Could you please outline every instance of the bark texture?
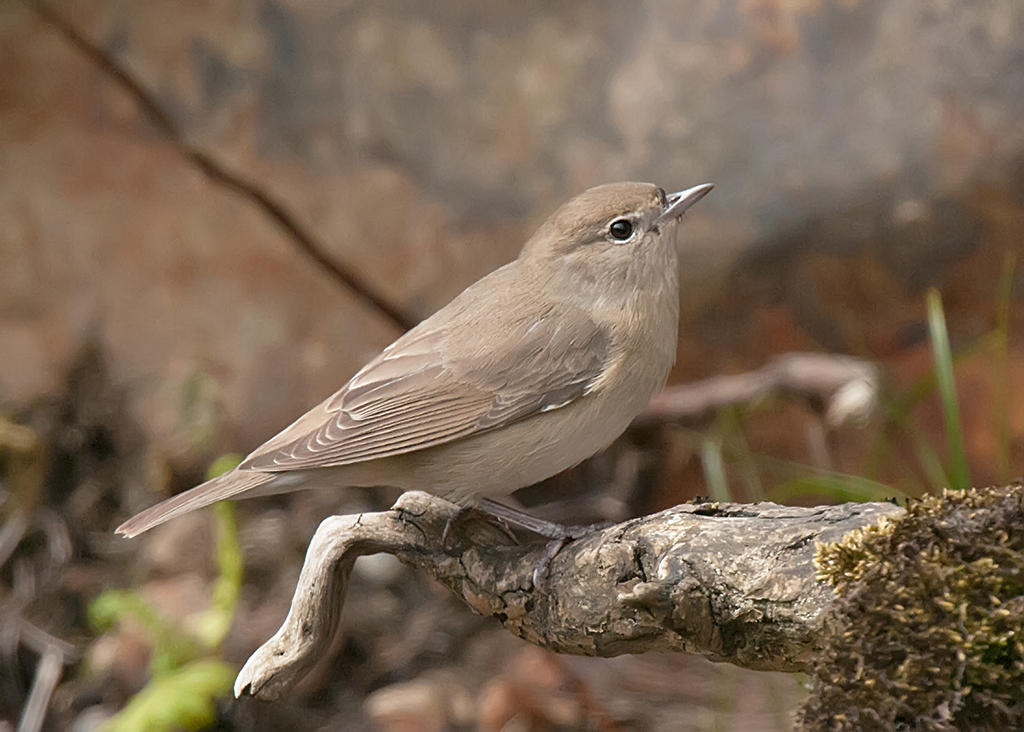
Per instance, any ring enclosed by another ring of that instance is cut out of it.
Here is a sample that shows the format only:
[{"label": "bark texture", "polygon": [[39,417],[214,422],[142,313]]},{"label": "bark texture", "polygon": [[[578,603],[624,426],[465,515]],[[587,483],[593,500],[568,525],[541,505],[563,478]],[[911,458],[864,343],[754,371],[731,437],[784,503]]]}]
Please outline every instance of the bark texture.
[{"label": "bark texture", "polygon": [[820,650],[822,613],[834,600],[833,590],[818,579],[814,564],[815,547],[904,511],[885,502],[805,508],[763,504],[704,503],[684,505],[594,531],[568,544],[545,565],[545,545],[518,545],[491,523],[459,514],[458,507],[425,493],[406,493],[386,512],[330,517],[322,523],[311,542],[289,614],[278,632],[254,653],[237,676],[235,693],[276,699],[305,673],[328,643],[338,621],[351,568],[359,555],[388,552],[436,577],[477,612],[495,617],[510,631],[532,643],[565,653],[604,656],[651,651],[684,651],[750,668],[792,671],[806,669]]}]

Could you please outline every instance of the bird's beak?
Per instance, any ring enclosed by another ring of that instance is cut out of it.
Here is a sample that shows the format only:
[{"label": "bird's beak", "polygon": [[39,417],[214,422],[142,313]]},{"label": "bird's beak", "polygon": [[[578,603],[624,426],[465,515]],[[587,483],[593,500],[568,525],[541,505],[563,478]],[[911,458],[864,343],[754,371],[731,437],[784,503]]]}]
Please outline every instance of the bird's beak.
[{"label": "bird's beak", "polygon": [[710,183],[705,183],[668,195],[666,207],[658,219],[659,223],[679,218],[683,213],[709,193],[713,189],[714,185]]}]

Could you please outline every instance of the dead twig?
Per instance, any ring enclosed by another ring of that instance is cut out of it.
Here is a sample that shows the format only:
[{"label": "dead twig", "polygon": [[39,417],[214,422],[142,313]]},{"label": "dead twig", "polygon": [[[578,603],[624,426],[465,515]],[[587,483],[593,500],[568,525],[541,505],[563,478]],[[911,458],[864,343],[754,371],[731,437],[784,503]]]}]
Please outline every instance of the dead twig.
[{"label": "dead twig", "polygon": [[37,667],[29,697],[22,711],[18,727],[18,732],[36,732],[41,729],[43,724],[51,696],[59,681],[65,661],[64,656],[57,647],[49,647],[44,652]]},{"label": "dead twig", "polygon": [[824,405],[826,423],[832,428],[846,423],[863,424],[877,406],[880,387],[880,377],[877,367],[872,363],[844,355],[808,353],[791,353],[778,356],[761,368],[747,373],[716,376],[702,381],[669,387],[654,398],[648,408],[633,424],[641,425],[665,422],[695,422],[706,418],[721,408],[752,402],[776,393],[796,395]]}]

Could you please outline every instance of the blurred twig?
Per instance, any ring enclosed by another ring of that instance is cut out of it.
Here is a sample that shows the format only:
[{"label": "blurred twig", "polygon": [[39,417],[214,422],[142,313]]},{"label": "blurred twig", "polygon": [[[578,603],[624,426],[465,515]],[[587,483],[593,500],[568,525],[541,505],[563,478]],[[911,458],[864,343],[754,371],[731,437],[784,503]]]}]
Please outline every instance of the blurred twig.
[{"label": "blurred twig", "polygon": [[59,681],[64,665],[77,659],[78,654],[75,648],[69,643],[48,633],[24,619],[18,619],[20,640],[28,647],[40,655],[29,696],[22,710],[19,722],[18,732],[35,732],[41,729],[45,718],[51,696]]},{"label": "blurred twig", "polygon": [[356,273],[334,261],[326,252],[326,248],[280,200],[254,182],[228,169],[209,154],[187,140],[181,131],[148,90],[125,68],[107,52],[80,33],[69,20],[45,3],[34,1],[31,5],[36,13],[131,96],[154,125],[181,156],[193,164],[211,180],[250,200],[259,209],[281,227],[298,249],[313,260],[315,264],[404,330],[411,328],[419,320],[388,301]]},{"label": "blurred twig", "polygon": [[[19,646],[27,647],[39,655],[30,692],[20,716],[17,732],[36,732],[42,728],[52,694],[60,678],[63,666],[78,655],[73,646],[31,623],[22,616],[23,611],[38,595],[41,589],[71,557],[72,550],[67,528],[60,516],[39,504],[46,464],[43,443],[36,432],[30,428],[0,417],[0,552],[0,569],[11,563],[11,587],[0,584],[0,654],[6,664],[16,657]],[[46,552],[41,570],[27,559],[14,557],[20,544],[32,531],[41,534]]]},{"label": "blurred twig", "polygon": [[717,376],[701,381],[667,388],[653,399],[645,412],[636,421],[637,425],[659,422],[678,422],[691,423],[705,418],[722,408],[754,401],[778,392],[794,394],[825,404],[825,417],[829,427],[836,427],[848,422],[863,423],[875,409],[878,399],[880,380],[877,367],[872,363],[844,355],[808,353],[791,353],[778,356],[760,369],[739,374]]},{"label": "blurred twig", "polygon": [[37,667],[29,697],[24,707],[19,721],[18,732],[36,732],[42,728],[49,702],[53,692],[60,678],[65,659],[60,649],[55,646],[49,646],[44,652]]}]

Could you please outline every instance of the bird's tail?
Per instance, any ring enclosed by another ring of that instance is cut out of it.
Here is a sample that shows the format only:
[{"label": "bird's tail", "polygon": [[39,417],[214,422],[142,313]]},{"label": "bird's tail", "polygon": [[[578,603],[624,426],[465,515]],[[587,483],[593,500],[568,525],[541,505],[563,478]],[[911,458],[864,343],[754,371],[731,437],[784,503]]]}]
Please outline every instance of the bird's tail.
[{"label": "bird's tail", "polygon": [[253,471],[232,470],[228,472],[163,501],[142,511],[119,526],[115,532],[126,537],[133,537],[169,520],[219,501],[231,498],[253,497],[276,492],[272,490],[253,490],[275,478],[275,474]]}]

